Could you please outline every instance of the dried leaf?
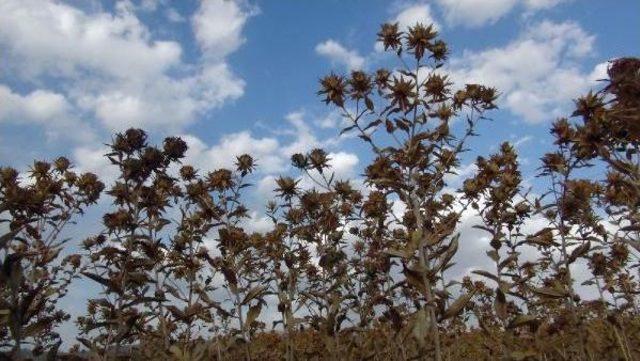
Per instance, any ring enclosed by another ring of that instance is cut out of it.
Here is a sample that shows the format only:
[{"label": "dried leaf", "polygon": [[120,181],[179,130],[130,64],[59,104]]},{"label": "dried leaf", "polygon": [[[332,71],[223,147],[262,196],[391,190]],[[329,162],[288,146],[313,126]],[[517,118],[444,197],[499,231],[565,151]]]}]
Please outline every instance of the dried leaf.
[{"label": "dried leaf", "polygon": [[538,322],[538,318],[536,316],[530,315],[520,314],[522,315],[517,315],[510,323],[508,327],[509,328],[515,328],[520,327],[526,325],[533,324]]},{"label": "dried leaf", "polygon": [[489,272],[482,270],[475,270],[470,273],[472,273],[477,274],[495,281],[495,282],[499,282],[499,278],[495,275],[494,275]]},{"label": "dried leaf", "polygon": [[245,325],[245,327],[250,327],[253,322],[258,318],[261,312],[262,306],[261,302],[255,305],[250,307],[248,312],[247,313],[247,317]]},{"label": "dried leaf", "polygon": [[442,315],[439,320],[444,320],[458,315],[471,299],[475,293],[475,290],[465,294],[456,299]]},{"label": "dried leaf", "polygon": [[244,305],[253,300],[253,299],[261,297],[264,292],[268,289],[268,285],[259,285],[261,286],[256,286],[249,290],[240,305]]},{"label": "dried leaf", "polygon": [[421,348],[424,348],[426,344],[426,337],[429,331],[429,319],[428,314],[426,308],[423,308],[414,313],[411,324],[411,334]]},{"label": "dried leaf", "polygon": [[553,288],[547,287],[535,288],[537,287],[532,287],[531,290],[535,293],[539,295],[544,297],[555,298],[563,298],[568,296],[567,292]]},{"label": "dried leaf", "polygon": [[496,292],[496,296],[494,300],[494,308],[497,316],[502,320],[506,320],[508,316],[507,309],[506,299],[505,295],[502,290],[498,287],[495,292]]},{"label": "dried leaf", "polygon": [[586,242],[574,249],[569,257],[567,261],[568,265],[574,262],[579,258],[582,257],[589,251],[591,247],[591,243],[590,242]]}]

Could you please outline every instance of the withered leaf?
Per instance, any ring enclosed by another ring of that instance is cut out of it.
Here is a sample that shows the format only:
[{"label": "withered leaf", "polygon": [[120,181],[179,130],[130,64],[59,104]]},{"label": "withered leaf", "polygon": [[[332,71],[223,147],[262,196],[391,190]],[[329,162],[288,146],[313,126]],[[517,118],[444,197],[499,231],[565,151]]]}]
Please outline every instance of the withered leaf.
[{"label": "withered leaf", "polygon": [[499,282],[499,278],[491,273],[487,271],[481,270],[473,270],[472,273],[477,274],[495,281],[495,282]]},{"label": "withered leaf", "polygon": [[531,315],[521,314],[522,315],[517,315],[509,324],[508,328],[515,328],[530,324],[537,323],[539,319],[535,316]]},{"label": "withered leaf", "polygon": [[579,258],[584,256],[590,249],[591,247],[591,243],[587,241],[587,242],[575,248],[570,255],[567,260],[567,263],[570,264],[574,262]]},{"label": "withered leaf", "polygon": [[475,294],[475,290],[462,295],[456,299],[442,315],[441,314],[440,320],[444,320],[458,315],[467,304],[474,295]]},{"label": "withered leaf", "polygon": [[499,287],[495,289],[496,295],[494,302],[494,308],[497,316],[502,320],[506,320],[508,316],[507,311],[506,297],[502,290]]},{"label": "withered leaf", "polygon": [[246,327],[250,327],[253,322],[258,318],[261,312],[262,306],[261,302],[255,305],[250,307],[248,313],[247,311]]},{"label": "withered leaf", "polygon": [[248,291],[241,303],[241,305],[245,305],[253,299],[261,297],[263,293],[267,290],[268,286],[264,285],[260,285],[252,288]]},{"label": "withered leaf", "polygon": [[563,298],[568,296],[568,293],[566,291],[555,289],[557,288],[543,287],[538,288],[536,287],[532,287],[531,290],[535,293],[539,295],[544,297],[555,298]]}]

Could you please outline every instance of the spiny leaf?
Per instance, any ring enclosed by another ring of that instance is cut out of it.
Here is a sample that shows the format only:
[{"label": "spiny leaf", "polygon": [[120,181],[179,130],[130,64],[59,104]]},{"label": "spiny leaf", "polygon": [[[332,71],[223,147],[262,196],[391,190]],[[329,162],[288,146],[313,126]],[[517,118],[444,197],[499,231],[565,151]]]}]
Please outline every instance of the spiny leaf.
[{"label": "spiny leaf", "polygon": [[405,267],[403,272],[407,281],[424,295],[426,296],[427,292],[423,277],[421,273],[413,269]]},{"label": "spiny leaf", "polygon": [[241,303],[241,305],[245,305],[246,304],[255,298],[260,297],[268,287],[267,285],[259,285],[261,286],[256,286],[249,290],[244,298]]},{"label": "spiny leaf", "polygon": [[574,262],[579,258],[583,256],[589,251],[591,247],[591,243],[590,242],[586,242],[574,249],[569,257],[567,261],[568,265]]},{"label": "spiny leaf", "polygon": [[453,237],[451,242],[442,255],[439,264],[434,268],[434,272],[438,272],[443,269],[447,267],[449,262],[454,256],[458,249],[458,241],[460,236],[460,232]]},{"label": "spiny leaf", "polygon": [[368,110],[373,111],[374,111],[374,104],[372,100],[368,97],[365,97],[365,104]]},{"label": "spiny leaf", "polygon": [[115,292],[120,293],[120,288],[113,282],[112,281],[102,277],[98,275],[87,272],[81,272],[81,274],[103,285],[107,287],[108,290],[111,290]]},{"label": "spiny leaf", "polygon": [[496,296],[494,302],[494,308],[497,316],[502,320],[506,320],[508,316],[507,311],[506,297],[502,290],[498,287],[495,292],[496,292]]},{"label": "spiny leaf", "polygon": [[389,255],[389,256],[396,257],[404,259],[407,259],[411,256],[404,251],[405,250],[393,249],[395,248],[391,248],[386,250],[383,252]]},{"label": "spiny leaf", "polygon": [[467,304],[473,296],[475,294],[475,290],[468,293],[464,294],[455,300],[443,314],[440,318],[440,320],[444,320],[455,316],[460,313],[460,312]]},{"label": "spiny leaf", "polygon": [[555,298],[563,298],[568,296],[567,292],[553,288],[547,287],[535,288],[537,287],[532,287],[531,290],[535,293],[539,295],[544,297]]},{"label": "spiny leaf", "polygon": [[539,319],[535,316],[531,315],[521,314],[522,315],[517,315],[509,324],[508,328],[515,328],[530,324],[537,323]]},{"label": "spiny leaf", "polygon": [[495,282],[499,282],[499,278],[495,275],[494,275],[489,272],[482,270],[475,270],[470,273],[472,273],[477,274],[490,279],[494,280]]}]

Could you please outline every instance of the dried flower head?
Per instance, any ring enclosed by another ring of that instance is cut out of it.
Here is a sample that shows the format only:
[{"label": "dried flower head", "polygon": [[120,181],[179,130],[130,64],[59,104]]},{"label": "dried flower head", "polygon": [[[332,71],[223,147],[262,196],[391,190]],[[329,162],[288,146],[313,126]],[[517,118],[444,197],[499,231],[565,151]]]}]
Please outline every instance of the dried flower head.
[{"label": "dried flower head", "polygon": [[377,35],[378,37],[378,41],[382,42],[385,51],[391,48],[392,50],[399,51],[402,46],[401,38],[403,33],[399,32],[398,23],[386,23],[381,25],[381,29]]},{"label": "dried flower head", "polygon": [[345,98],[346,84],[343,77],[342,77],[333,73],[325,77],[320,80],[321,88],[318,92],[319,95],[326,95],[324,100],[326,104],[332,103],[339,107],[343,107]]}]

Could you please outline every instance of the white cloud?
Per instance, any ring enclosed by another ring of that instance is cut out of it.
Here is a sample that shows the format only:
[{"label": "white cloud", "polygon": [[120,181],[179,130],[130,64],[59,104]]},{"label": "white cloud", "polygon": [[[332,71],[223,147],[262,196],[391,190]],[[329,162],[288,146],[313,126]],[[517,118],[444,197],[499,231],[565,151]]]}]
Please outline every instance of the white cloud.
[{"label": "white cloud", "polygon": [[517,2],[516,0],[438,0],[439,4],[443,8],[447,22],[453,25],[463,25],[469,27],[474,27],[495,22],[511,10]]},{"label": "white cloud", "polygon": [[[271,135],[256,137],[248,131],[244,131],[224,135],[218,143],[210,146],[196,136],[188,134],[181,136],[187,143],[189,147],[186,162],[202,168],[208,170],[224,167],[233,167],[235,156],[247,153],[253,156],[258,166],[258,171],[264,174],[278,174],[286,171],[290,163],[290,157],[296,153],[304,153],[318,147],[332,147],[338,142],[337,138],[319,139],[314,135],[315,131],[313,122],[305,120],[305,111],[291,112],[285,116],[288,126],[283,130],[274,130]],[[338,152],[330,154],[335,155],[334,164],[341,172],[345,172],[359,161],[357,157],[348,153]]]},{"label": "white cloud", "polygon": [[[8,0],[0,3],[0,45],[5,51],[5,59],[0,66],[3,71],[11,72],[28,83],[47,83],[44,79],[55,78],[68,103],[79,112],[91,114],[108,130],[113,131],[134,125],[173,133],[181,130],[207,111],[239,97],[244,93],[244,81],[233,74],[224,57],[237,49],[243,42],[241,32],[248,17],[254,14],[256,10],[246,8],[233,1],[204,1],[193,17],[194,32],[204,55],[193,64],[186,64],[182,58],[182,47],[176,42],[156,39],[136,15],[136,8],[129,2],[118,2],[113,13],[98,10],[88,13],[70,5],[54,1]],[[154,11],[158,2],[150,1],[140,4],[140,10]]]},{"label": "white cloud", "polygon": [[525,5],[527,9],[534,10],[548,9],[560,4],[560,3],[565,2],[572,1],[570,0],[525,0]]},{"label": "white cloud", "polygon": [[363,68],[365,61],[364,57],[360,56],[357,51],[347,49],[337,41],[330,39],[317,45],[315,48],[316,53],[329,59],[330,59],[333,64],[338,64],[344,66],[349,70],[357,70]]},{"label": "white cloud", "polygon": [[278,153],[280,145],[277,139],[270,137],[255,138],[247,131],[225,135],[219,143],[212,146],[208,146],[200,139],[192,135],[181,136],[187,143],[189,147],[186,162],[207,171],[219,168],[234,168],[235,157],[246,153],[252,155],[259,167],[260,171],[269,173],[279,171],[283,169],[285,165],[283,157]]},{"label": "white cloud", "polygon": [[256,185],[256,193],[260,199],[265,200],[270,200],[274,199],[276,195],[274,191],[277,187],[276,179],[279,177],[272,175],[267,175],[258,181]]},{"label": "white cloud", "polygon": [[58,119],[66,115],[70,107],[64,96],[60,94],[44,90],[36,90],[28,94],[23,96],[14,92],[4,85],[0,85],[0,102],[4,105],[0,110],[0,121],[11,121],[17,118],[24,119],[30,121],[43,123]]},{"label": "white cloud", "polygon": [[181,14],[174,8],[170,8],[165,11],[165,15],[169,21],[176,23],[186,21],[186,18]]},{"label": "white cloud", "polygon": [[39,89],[24,95],[15,92],[5,85],[0,84],[0,123],[10,123],[17,124],[26,123],[37,124],[43,126],[49,137],[63,137],[69,139],[90,141],[94,139],[93,134],[88,126],[79,122],[77,118],[73,115],[71,106],[64,95],[51,91]]},{"label": "white cloud", "polygon": [[359,161],[359,159],[356,154],[339,151],[341,152],[329,153],[328,156],[330,159],[328,163],[335,175],[335,179],[341,179],[346,180],[352,178],[355,174],[356,167]]},{"label": "white cloud", "polygon": [[158,7],[159,7],[161,2],[164,3],[164,1],[162,0],[141,0],[139,5],[138,8],[143,11],[151,12],[156,11]]},{"label": "white cloud", "polygon": [[338,127],[346,121],[338,111],[334,111],[327,114],[323,118],[317,119],[315,123],[321,128],[326,129],[335,129],[333,130],[339,129]]},{"label": "white cloud", "polygon": [[309,125],[304,120],[305,113],[302,110],[286,114],[285,119],[290,123],[293,128],[282,132],[283,135],[289,135],[294,137],[294,140],[283,148],[284,153],[290,156],[296,153],[303,153],[317,147],[321,147],[321,142],[317,139]]},{"label": "white cloud", "polygon": [[259,232],[264,233],[269,231],[273,228],[273,224],[272,220],[261,212],[251,211],[248,218],[244,218],[240,223],[240,227],[244,228],[249,233],[255,232]]},{"label": "white cloud", "polygon": [[150,79],[146,82],[120,82],[110,87],[104,87],[100,94],[83,95],[79,94],[77,98],[81,106],[94,110],[96,117],[110,130],[122,130],[132,126],[143,127],[148,129],[161,128],[166,132],[177,132],[194,122],[199,114],[209,109],[221,106],[228,100],[236,99],[243,95],[245,82],[234,75],[225,62],[209,65],[203,65],[197,73],[192,76],[178,79],[161,75],[155,79]]},{"label": "white cloud", "polygon": [[443,10],[447,23],[454,26],[459,25],[467,27],[477,27],[488,24],[493,24],[520,5],[526,14],[530,14],[537,11],[551,8],[559,4],[571,0],[438,0],[438,3]]},{"label": "white cloud", "polygon": [[82,146],[74,149],[72,158],[75,166],[79,172],[91,172],[97,175],[101,181],[108,185],[113,183],[118,175],[118,170],[105,156],[110,150],[107,146],[99,147]]},{"label": "white cloud", "polygon": [[512,144],[515,148],[518,148],[523,145],[530,142],[532,139],[533,141],[533,137],[529,135],[525,135],[525,136],[520,137],[513,141]]},{"label": "white cloud", "polygon": [[608,79],[608,76],[607,71],[609,66],[609,62],[603,62],[596,65],[593,70],[589,76],[589,80],[595,82]]},{"label": "white cloud", "polygon": [[242,30],[248,18],[256,14],[258,9],[252,8],[240,1],[214,0],[203,0],[198,10],[192,18],[192,23],[196,39],[207,58],[221,59],[238,49],[243,44],[245,40],[242,36]]},{"label": "white cloud", "polygon": [[596,84],[593,78],[603,72],[601,64],[592,72],[583,72],[577,64],[592,54],[593,48],[594,36],[588,34],[577,24],[572,22],[556,23],[544,21],[527,29],[519,38],[502,47],[497,47],[475,52],[465,52],[462,57],[451,60],[452,77],[456,83],[478,83],[497,87],[502,96],[499,104],[505,104],[510,111],[520,116],[525,120],[532,123],[550,120],[565,113],[572,99]]},{"label": "white cloud", "polygon": [[159,73],[179,63],[181,49],[178,43],[165,41],[151,41],[149,33],[128,6],[118,6],[115,14],[101,13],[87,14],[71,6],[56,2],[27,0],[23,1],[6,0],[0,4],[0,41],[8,47],[8,56],[20,59],[18,70],[28,75],[51,74],[55,76],[76,74],[83,70],[98,71],[105,75],[121,78]]},{"label": "white cloud", "polygon": [[391,22],[393,23],[398,22],[400,31],[405,31],[409,27],[415,26],[418,22],[425,26],[432,25],[438,30],[440,26],[433,16],[430,5],[426,4],[414,4],[414,5],[403,7]]}]

